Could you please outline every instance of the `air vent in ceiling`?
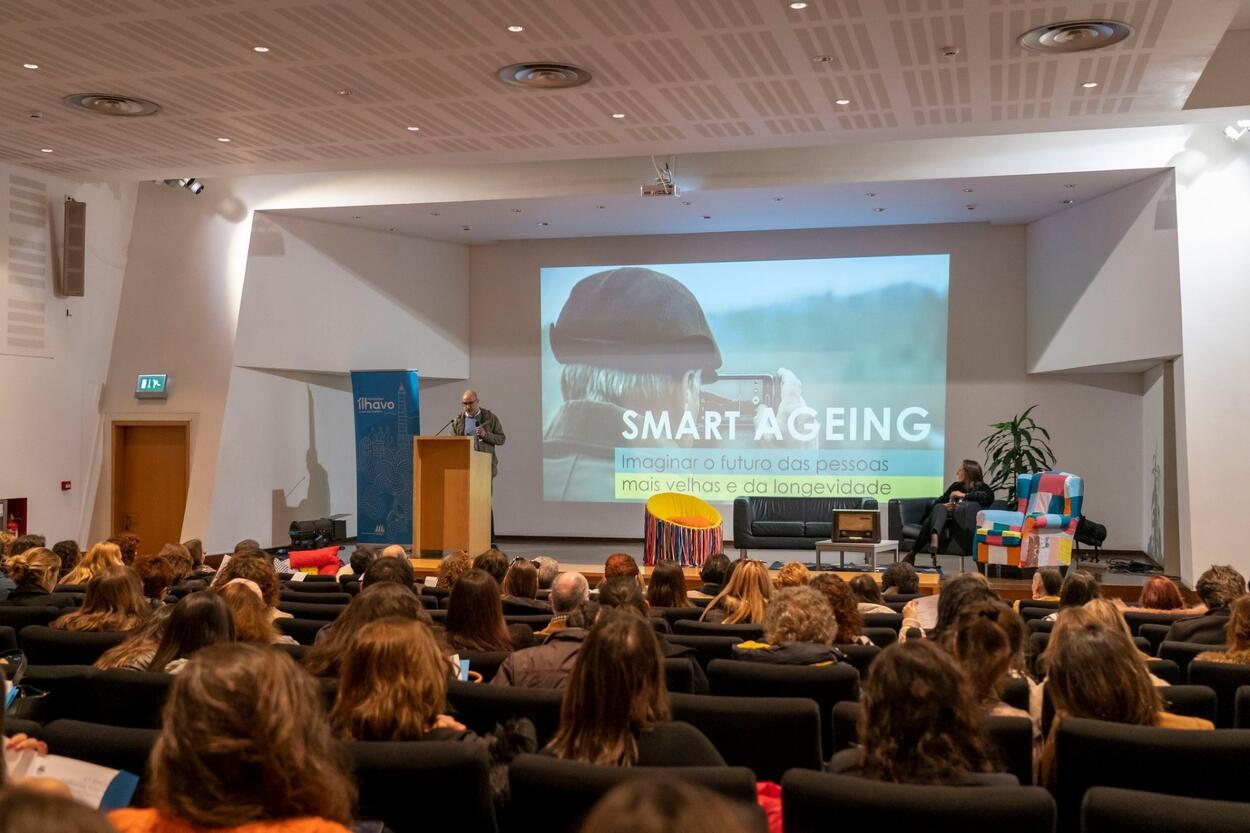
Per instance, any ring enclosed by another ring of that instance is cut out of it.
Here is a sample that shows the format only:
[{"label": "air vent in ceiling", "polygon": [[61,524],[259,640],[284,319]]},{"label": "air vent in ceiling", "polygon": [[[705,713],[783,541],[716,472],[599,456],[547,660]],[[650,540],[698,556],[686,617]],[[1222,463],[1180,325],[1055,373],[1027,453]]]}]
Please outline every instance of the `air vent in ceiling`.
[{"label": "air vent in ceiling", "polygon": [[592,77],[589,71],[573,65],[544,62],[511,64],[498,70],[497,77],[502,81],[511,85],[534,89],[556,89],[580,86],[590,81]]},{"label": "air vent in ceiling", "polygon": [[1128,24],[1119,21],[1091,19],[1053,23],[1037,27],[1019,36],[1018,43],[1026,49],[1042,52],[1055,53],[1077,52],[1107,47],[1124,40],[1132,34],[1133,30]]},{"label": "air vent in ceiling", "polygon": [[148,100],[121,95],[97,93],[70,94],[62,99],[63,104],[73,109],[101,115],[125,117],[138,117],[154,115],[160,111],[160,105]]}]

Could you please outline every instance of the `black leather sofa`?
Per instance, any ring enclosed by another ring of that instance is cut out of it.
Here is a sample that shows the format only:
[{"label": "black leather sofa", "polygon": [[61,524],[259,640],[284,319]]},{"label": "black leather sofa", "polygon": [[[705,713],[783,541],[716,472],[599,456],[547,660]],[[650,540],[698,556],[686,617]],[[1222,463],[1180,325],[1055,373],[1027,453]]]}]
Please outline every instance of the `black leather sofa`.
[{"label": "black leather sofa", "polygon": [[733,546],[744,553],[751,549],[798,549],[815,550],[815,542],[830,538],[833,509],[879,509],[875,498],[800,498],[778,497],[739,497],[734,500]]}]

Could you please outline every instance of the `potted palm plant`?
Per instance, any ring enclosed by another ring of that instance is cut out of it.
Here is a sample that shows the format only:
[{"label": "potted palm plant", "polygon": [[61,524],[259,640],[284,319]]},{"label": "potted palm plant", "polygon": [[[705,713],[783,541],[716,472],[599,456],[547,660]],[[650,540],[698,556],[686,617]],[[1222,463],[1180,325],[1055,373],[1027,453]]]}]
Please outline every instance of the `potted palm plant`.
[{"label": "potted palm plant", "polygon": [[1016,500],[1015,488],[1017,475],[1050,470],[1055,465],[1056,457],[1049,445],[1050,437],[1048,430],[1036,423],[1030,414],[1037,405],[1033,405],[1008,421],[992,424],[993,431],[979,442],[986,454],[986,481],[997,492],[1006,489],[1008,502]]}]

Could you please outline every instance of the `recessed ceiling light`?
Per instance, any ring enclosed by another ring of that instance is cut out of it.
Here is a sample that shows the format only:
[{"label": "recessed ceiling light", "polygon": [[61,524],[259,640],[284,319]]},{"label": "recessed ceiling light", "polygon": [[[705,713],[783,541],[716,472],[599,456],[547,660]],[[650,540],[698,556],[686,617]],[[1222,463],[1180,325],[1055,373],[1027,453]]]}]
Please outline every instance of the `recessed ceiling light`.
[{"label": "recessed ceiling light", "polygon": [[829,63],[835,60],[834,56],[821,54],[822,55],[816,55],[812,57],[812,61],[818,63]]},{"label": "recessed ceiling light", "polygon": [[507,31],[514,33],[519,33],[524,31],[524,27],[520,25],[511,25],[507,27]]},{"label": "recessed ceiling light", "polygon": [[612,118],[617,119],[624,119],[627,114],[618,112],[612,114]]},{"label": "recessed ceiling light", "polygon": [[796,2],[789,3],[789,8],[793,10],[803,10],[808,6],[808,2],[803,2],[796,0]]},{"label": "recessed ceiling light", "polygon": [[1099,83],[1094,81],[1086,81],[1088,82],[1083,82],[1081,86],[1084,88],[1089,89],[1095,88],[1099,86]]},{"label": "recessed ceiling light", "polygon": [[887,209],[884,207],[877,207],[873,208],[874,213],[884,213]]},{"label": "recessed ceiling light", "polygon": [[471,226],[462,226],[462,231],[466,232],[471,231]]},{"label": "recessed ceiling light", "polygon": [[977,205],[975,203],[965,204],[965,208],[970,211],[976,209]]},{"label": "recessed ceiling light", "polygon": [[231,141],[232,140],[228,137],[217,137],[217,142],[227,143]]},{"label": "recessed ceiling light", "polygon": [[713,219],[711,215],[702,215],[702,219],[707,220]]},{"label": "recessed ceiling light", "polygon": [[418,132],[421,128],[418,126],[406,126],[406,130],[410,132]]},{"label": "recessed ceiling light", "polygon": [[973,193],[975,189],[969,188],[963,188],[962,191],[964,193]]},{"label": "recessed ceiling light", "polygon": [[850,99],[841,98],[834,101],[838,105],[847,105],[851,103]]},{"label": "recessed ceiling light", "polygon": [[23,66],[26,69],[31,70],[35,70],[39,69],[39,65],[34,63],[24,63]]},{"label": "recessed ceiling light", "polygon": [[550,225],[549,222],[545,221],[540,221],[536,224],[541,227],[547,227]]},{"label": "recessed ceiling light", "polygon": [[50,148],[41,148],[40,151],[44,153],[52,153],[54,149]]},{"label": "recessed ceiling light", "polygon": [[254,46],[252,51],[259,53],[267,53],[271,50],[265,46]]},{"label": "recessed ceiling light", "polygon": [[335,91],[337,95],[344,96],[351,96],[354,92],[351,90],[346,88],[342,88]]},{"label": "recessed ceiling light", "polygon": [[28,114],[28,118],[35,119],[43,119],[43,113],[39,111],[33,111]]}]

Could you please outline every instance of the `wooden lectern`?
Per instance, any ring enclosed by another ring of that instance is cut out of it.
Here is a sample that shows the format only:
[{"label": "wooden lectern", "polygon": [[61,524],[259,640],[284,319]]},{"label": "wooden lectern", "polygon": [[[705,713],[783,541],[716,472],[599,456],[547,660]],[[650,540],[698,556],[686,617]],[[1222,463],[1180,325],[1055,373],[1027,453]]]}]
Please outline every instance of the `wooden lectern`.
[{"label": "wooden lectern", "polygon": [[474,557],[491,546],[491,455],[473,450],[473,438],[454,436],[415,436],[413,440],[413,510],[413,557],[440,557],[448,551],[464,550]]}]

